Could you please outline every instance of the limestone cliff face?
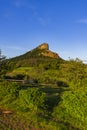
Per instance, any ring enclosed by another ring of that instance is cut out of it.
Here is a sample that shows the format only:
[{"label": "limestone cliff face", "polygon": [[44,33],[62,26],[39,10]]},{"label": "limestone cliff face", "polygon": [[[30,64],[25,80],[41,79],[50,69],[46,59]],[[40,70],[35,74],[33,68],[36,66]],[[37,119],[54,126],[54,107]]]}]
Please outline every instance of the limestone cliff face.
[{"label": "limestone cliff face", "polygon": [[41,44],[38,48],[41,49],[49,50],[49,45],[46,43]]},{"label": "limestone cliff face", "polygon": [[47,56],[53,58],[58,58],[59,57],[58,54],[48,50],[48,51],[41,53],[45,56]]},{"label": "limestone cliff face", "polygon": [[58,54],[49,50],[49,45],[46,43],[44,43],[39,46],[37,47],[40,49],[45,51],[42,51],[42,55],[45,56],[47,56],[53,58],[58,58],[60,56]]}]

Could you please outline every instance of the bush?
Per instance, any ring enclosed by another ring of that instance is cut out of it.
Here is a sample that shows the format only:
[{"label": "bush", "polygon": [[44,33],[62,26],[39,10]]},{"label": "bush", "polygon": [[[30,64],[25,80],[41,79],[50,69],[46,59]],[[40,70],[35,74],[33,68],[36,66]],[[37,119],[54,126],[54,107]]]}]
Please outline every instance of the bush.
[{"label": "bush", "polygon": [[60,87],[69,87],[69,85],[64,81],[57,81],[57,86]]},{"label": "bush", "polygon": [[15,83],[7,82],[9,81],[3,81],[5,82],[1,82],[0,85],[0,99],[3,99],[5,96],[9,95],[13,97],[17,97],[19,93],[20,86]]},{"label": "bush", "polygon": [[55,119],[59,119],[60,117],[60,119],[68,122],[71,123],[71,124],[83,129],[87,129],[87,122],[86,124],[87,120],[87,115],[86,117],[87,113],[87,93],[83,91],[81,91],[77,90],[79,91],[71,91],[65,92],[63,96],[62,95],[62,99],[59,105],[54,109],[54,113],[53,114],[55,118]]},{"label": "bush", "polygon": [[20,105],[25,104],[24,108],[25,107],[30,108],[32,110],[37,111],[39,109],[45,110],[46,108],[46,103],[45,105],[46,101],[46,94],[41,91],[37,88],[29,88],[26,90],[20,90],[19,95],[20,100],[22,104]]}]

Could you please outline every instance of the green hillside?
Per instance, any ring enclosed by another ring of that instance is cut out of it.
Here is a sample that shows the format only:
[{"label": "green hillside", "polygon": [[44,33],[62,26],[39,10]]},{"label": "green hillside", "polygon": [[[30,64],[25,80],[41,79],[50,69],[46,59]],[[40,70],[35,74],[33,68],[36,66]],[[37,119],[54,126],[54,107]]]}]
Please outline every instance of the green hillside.
[{"label": "green hillside", "polygon": [[[52,62],[52,65],[54,63],[55,65],[55,62],[62,62],[63,61],[62,58],[61,59],[58,55],[55,59],[55,57],[50,57],[51,54],[54,54],[51,56],[54,56],[56,54],[54,53],[49,50],[45,48],[46,49],[40,49],[39,46],[34,49],[22,55],[12,58],[8,60],[7,60],[9,67],[9,68],[13,68],[23,66],[23,67],[27,66],[25,67],[33,66],[37,66],[41,64],[45,64],[49,62]],[[46,54],[47,55],[48,53],[48,56],[43,55]],[[50,51],[50,56],[49,54]],[[44,45],[43,43],[42,45]]]},{"label": "green hillside", "polygon": [[[86,130],[87,128],[87,116],[86,118],[87,112],[87,65],[82,63],[82,61],[77,58],[75,60],[71,59],[68,61],[63,60],[59,55],[49,50],[49,46],[45,43],[26,53],[20,56],[15,57],[13,58],[0,61],[0,130],[13,130],[15,129],[20,130],[52,130]],[[11,111],[11,114],[5,114],[3,112],[7,110]]]}]

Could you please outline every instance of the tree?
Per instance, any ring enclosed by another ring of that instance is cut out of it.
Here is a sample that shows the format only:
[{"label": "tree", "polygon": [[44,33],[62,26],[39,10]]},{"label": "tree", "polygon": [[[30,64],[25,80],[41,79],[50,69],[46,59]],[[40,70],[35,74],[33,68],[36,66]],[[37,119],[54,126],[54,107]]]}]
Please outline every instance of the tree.
[{"label": "tree", "polygon": [[0,61],[4,60],[5,58],[6,60],[6,56],[2,55],[1,48],[0,50]]},{"label": "tree", "polygon": [[7,56],[2,55],[1,48],[0,51],[0,77],[4,77],[2,76],[6,73],[8,66],[7,68],[6,59],[5,61],[6,57]]},{"label": "tree", "polygon": [[69,61],[68,62],[61,65],[60,69],[60,73],[64,79],[65,78],[69,83],[70,83],[74,82],[72,83],[77,84],[81,86],[82,86],[82,83],[85,77],[86,77],[85,66],[82,62],[82,61],[77,58],[74,60],[73,59]]}]

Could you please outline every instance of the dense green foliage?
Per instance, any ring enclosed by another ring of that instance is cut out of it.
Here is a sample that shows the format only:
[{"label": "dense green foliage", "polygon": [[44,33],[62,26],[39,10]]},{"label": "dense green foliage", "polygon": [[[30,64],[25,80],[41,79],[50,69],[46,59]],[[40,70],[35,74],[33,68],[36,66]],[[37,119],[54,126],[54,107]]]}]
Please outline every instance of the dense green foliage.
[{"label": "dense green foliage", "polygon": [[62,98],[61,102],[58,104],[59,105],[55,107],[54,112],[54,117],[57,121],[57,119],[64,120],[64,122],[68,122],[74,126],[80,129],[87,129],[87,122],[86,124],[87,120],[87,116],[86,118],[87,112],[87,89],[86,92],[82,91],[78,91],[80,90],[76,91],[73,91],[65,92],[63,96],[60,98]]},{"label": "dense green foliage", "polygon": [[43,109],[43,112],[46,108],[46,104],[45,106],[46,100],[46,94],[41,91],[37,88],[29,88],[26,90],[21,90],[19,93],[20,102],[22,103],[25,108],[29,108],[35,112],[36,110],[36,113],[38,109]]},{"label": "dense green foliage", "polygon": [[1,82],[0,85],[0,100],[4,98],[5,98],[6,95],[6,98],[9,94],[11,97],[15,97],[18,96],[18,92],[20,88],[20,86],[15,83],[3,82]]}]

